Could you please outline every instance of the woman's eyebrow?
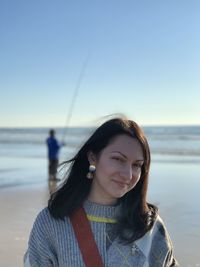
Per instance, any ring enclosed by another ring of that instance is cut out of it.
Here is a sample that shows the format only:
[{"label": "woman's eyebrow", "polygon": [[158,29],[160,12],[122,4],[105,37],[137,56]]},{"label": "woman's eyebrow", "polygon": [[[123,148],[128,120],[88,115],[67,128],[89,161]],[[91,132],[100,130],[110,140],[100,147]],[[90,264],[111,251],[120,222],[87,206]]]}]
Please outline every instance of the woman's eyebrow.
[{"label": "woman's eyebrow", "polygon": [[118,153],[122,156],[127,159],[127,156],[122,153],[119,151],[113,151],[110,153]]},{"label": "woman's eyebrow", "polygon": [[[119,151],[113,151],[110,153],[118,153],[122,156],[127,159],[127,156],[126,155]],[[144,159],[139,159],[134,162],[144,162]]]}]

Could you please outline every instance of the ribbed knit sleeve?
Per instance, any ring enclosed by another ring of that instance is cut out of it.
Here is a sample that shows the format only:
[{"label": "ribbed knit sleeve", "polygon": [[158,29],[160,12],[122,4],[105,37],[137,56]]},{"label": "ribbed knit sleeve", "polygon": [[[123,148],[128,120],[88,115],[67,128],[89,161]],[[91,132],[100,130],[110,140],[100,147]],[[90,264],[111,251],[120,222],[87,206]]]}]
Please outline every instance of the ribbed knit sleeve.
[{"label": "ribbed knit sleeve", "polygon": [[45,209],[41,212],[40,212],[35,221],[30,235],[29,241],[29,245],[27,253],[31,267],[47,267],[58,266],[58,262],[56,256],[53,246],[52,237],[51,239],[50,222],[49,217],[50,215],[48,209]]}]

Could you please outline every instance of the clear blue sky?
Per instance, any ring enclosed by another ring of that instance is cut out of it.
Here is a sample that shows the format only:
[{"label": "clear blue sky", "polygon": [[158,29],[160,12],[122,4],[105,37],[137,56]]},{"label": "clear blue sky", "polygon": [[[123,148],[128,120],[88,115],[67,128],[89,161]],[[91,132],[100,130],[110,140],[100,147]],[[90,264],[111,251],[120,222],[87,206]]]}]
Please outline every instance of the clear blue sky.
[{"label": "clear blue sky", "polygon": [[97,119],[107,114],[121,112],[136,120],[140,124],[146,125],[171,124],[200,124],[200,15],[200,0],[194,0],[105,0],[56,0],[0,0],[0,127],[27,126],[64,126],[78,78],[84,62],[89,52],[89,58],[79,90],[71,118],[70,125],[87,125],[92,123]]}]

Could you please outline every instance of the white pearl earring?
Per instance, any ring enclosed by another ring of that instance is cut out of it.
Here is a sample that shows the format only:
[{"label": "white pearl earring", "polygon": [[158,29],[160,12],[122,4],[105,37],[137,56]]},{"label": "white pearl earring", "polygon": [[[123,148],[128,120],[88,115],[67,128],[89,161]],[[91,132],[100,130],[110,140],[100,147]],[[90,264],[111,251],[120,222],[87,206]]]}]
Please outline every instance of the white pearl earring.
[{"label": "white pearl earring", "polygon": [[96,166],[94,165],[90,165],[89,168],[89,172],[87,174],[87,178],[89,179],[93,179],[94,177],[94,173],[96,170]]}]

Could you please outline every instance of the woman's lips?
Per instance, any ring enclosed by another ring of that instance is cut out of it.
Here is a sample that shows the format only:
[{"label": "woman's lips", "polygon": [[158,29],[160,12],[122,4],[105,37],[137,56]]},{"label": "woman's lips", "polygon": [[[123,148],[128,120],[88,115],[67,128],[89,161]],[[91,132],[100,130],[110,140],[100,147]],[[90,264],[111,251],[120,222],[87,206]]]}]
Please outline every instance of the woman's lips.
[{"label": "woman's lips", "polygon": [[112,181],[117,184],[121,187],[125,187],[129,185],[128,184],[124,182],[115,180]]}]

